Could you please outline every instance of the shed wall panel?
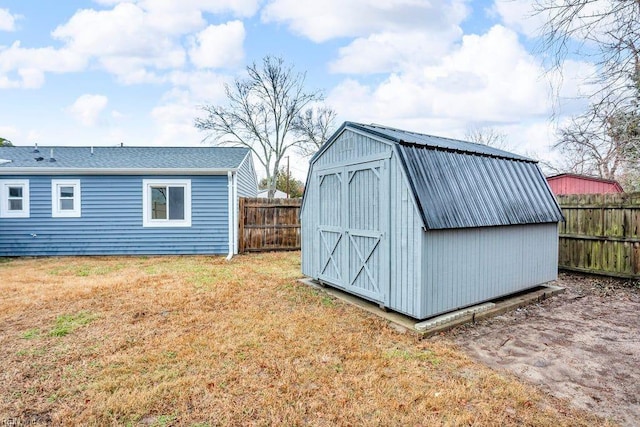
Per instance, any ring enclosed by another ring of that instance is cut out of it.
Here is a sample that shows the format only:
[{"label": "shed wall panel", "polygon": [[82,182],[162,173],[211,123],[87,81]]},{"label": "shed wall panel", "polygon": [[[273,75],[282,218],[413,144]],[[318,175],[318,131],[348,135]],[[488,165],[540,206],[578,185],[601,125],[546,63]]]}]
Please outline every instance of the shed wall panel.
[{"label": "shed wall panel", "polygon": [[534,287],[557,278],[558,234],[556,223],[427,231],[422,234],[423,252],[422,256],[423,280],[425,292],[422,296],[420,318],[428,317]]},{"label": "shed wall panel", "polygon": [[[81,183],[81,218],[51,218],[51,176],[26,176],[30,184],[30,218],[0,218],[0,256],[40,255],[89,255],[112,254],[193,254],[228,253],[228,228],[227,177],[223,175],[211,176],[55,176],[54,179],[79,179]],[[192,227],[142,227],[142,181],[147,178],[158,179],[190,179],[192,196]]]},{"label": "shed wall panel", "polygon": [[422,249],[422,221],[403,173],[395,155],[391,160],[390,178],[391,182],[390,201],[391,205],[390,216],[390,289],[389,308],[410,315],[420,311],[420,306],[422,302],[421,279],[422,270],[420,265]]},{"label": "shed wall panel", "polygon": [[318,223],[317,198],[316,183],[316,178],[313,177],[308,180],[308,184],[305,189],[306,207],[301,209],[300,217],[301,225],[301,269],[303,274],[310,277],[317,278],[317,265],[317,260],[319,249],[315,242]]},{"label": "shed wall panel", "polygon": [[356,162],[358,160],[373,155],[387,153],[391,150],[391,146],[352,131],[347,130],[340,135],[321,155],[314,164],[315,169],[339,164]]}]

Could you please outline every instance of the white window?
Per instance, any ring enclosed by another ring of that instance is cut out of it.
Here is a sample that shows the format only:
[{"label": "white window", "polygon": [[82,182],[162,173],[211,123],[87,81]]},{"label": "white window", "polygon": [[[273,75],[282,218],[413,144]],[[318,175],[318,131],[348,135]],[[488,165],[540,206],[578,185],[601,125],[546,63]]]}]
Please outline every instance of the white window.
[{"label": "white window", "polygon": [[191,227],[191,180],[165,180],[147,179],[143,181],[143,227]]},{"label": "white window", "polygon": [[52,217],[81,217],[81,195],[80,180],[52,180],[51,184],[52,194]]},{"label": "white window", "polygon": [[0,183],[0,217],[7,218],[29,218],[30,214],[30,209],[29,180],[2,180]]}]

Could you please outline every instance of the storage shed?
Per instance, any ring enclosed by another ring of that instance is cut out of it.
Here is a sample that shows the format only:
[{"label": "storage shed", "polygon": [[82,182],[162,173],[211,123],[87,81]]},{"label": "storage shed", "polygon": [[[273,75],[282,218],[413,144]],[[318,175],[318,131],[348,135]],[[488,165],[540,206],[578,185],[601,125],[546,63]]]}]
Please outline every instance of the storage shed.
[{"label": "storage shed", "polygon": [[302,229],[302,272],[309,277],[373,301],[383,306],[418,319],[423,319],[537,286],[557,278],[558,242],[558,222],[564,218],[541,172],[534,160],[487,146],[400,130],[382,126],[346,122],[321,148],[311,161],[301,213]]},{"label": "storage shed", "polygon": [[557,195],[574,194],[597,194],[620,193],[624,192],[621,186],[616,180],[610,180],[597,177],[568,173],[559,174],[547,177],[547,181],[553,193]]},{"label": "storage shed", "polygon": [[238,249],[238,197],[255,197],[257,193],[257,180],[250,151],[245,148],[219,147],[0,147],[0,256],[49,255],[180,254],[223,254],[232,256]]}]

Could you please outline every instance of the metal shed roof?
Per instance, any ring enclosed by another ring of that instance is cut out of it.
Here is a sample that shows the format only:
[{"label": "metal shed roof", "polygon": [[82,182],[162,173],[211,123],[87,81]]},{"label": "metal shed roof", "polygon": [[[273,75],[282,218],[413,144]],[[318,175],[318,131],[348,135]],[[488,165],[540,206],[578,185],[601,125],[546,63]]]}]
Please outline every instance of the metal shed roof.
[{"label": "metal shed roof", "polygon": [[[36,171],[44,169],[51,170],[66,170],[73,169],[86,170],[95,169],[106,170],[167,169],[186,169],[235,170],[240,166],[250,150],[245,148],[235,147],[85,147],[39,147],[36,152],[34,146],[16,146],[14,147],[0,147],[0,158],[10,162],[0,162],[0,174],[4,170],[8,171],[12,169],[26,169]],[[50,161],[52,150],[55,161]]]},{"label": "metal shed roof", "polygon": [[373,124],[369,125],[350,122],[346,122],[345,125],[357,129],[379,136],[397,143],[404,142],[434,148],[459,152],[463,152],[483,155],[508,159],[528,161],[535,162],[532,159],[509,152],[485,145],[442,137],[423,134]]},{"label": "metal shed roof", "polygon": [[543,175],[534,160],[512,153],[484,145],[401,130],[382,126],[345,122],[339,131],[330,139],[328,144],[347,127],[394,143],[426,229],[445,229],[556,222],[563,220],[562,213]]},{"label": "metal shed roof", "polygon": [[412,144],[400,143],[398,148],[426,228],[431,229],[442,229],[557,222],[563,219],[562,213],[549,189],[545,180],[535,162],[513,160],[482,155],[469,155]]}]

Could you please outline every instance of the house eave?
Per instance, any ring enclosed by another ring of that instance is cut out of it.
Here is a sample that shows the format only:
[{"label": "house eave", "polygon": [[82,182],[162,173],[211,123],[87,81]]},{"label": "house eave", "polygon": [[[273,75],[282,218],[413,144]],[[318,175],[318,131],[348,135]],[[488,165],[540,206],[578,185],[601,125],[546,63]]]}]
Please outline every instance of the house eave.
[{"label": "house eave", "polygon": [[35,168],[23,167],[25,168],[0,168],[0,176],[5,175],[225,175],[229,172],[236,172],[238,168],[187,168],[183,169],[169,168],[120,168],[118,169],[110,168]]}]

